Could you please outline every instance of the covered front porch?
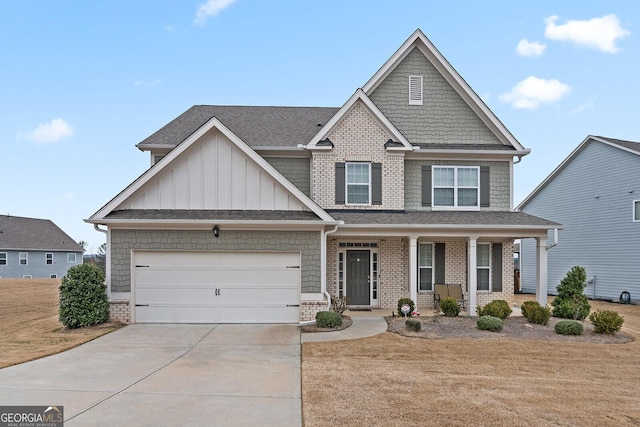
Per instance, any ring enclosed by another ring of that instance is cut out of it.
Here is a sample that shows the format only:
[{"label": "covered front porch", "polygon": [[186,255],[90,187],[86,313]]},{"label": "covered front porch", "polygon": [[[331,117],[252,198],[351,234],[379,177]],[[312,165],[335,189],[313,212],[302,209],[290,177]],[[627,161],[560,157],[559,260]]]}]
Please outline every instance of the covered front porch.
[{"label": "covered front porch", "polygon": [[[433,311],[435,284],[461,284],[468,314],[474,316],[478,307],[496,299],[502,299],[513,305],[514,301],[513,248],[514,240],[527,237],[537,240],[537,279],[536,300],[546,305],[547,295],[547,258],[548,232],[560,224],[518,213],[506,216],[521,222],[527,221],[535,224],[512,224],[501,222],[497,215],[488,215],[494,219],[487,224],[402,224],[414,216],[406,213],[360,213],[343,212],[338,218],[346,223],[328,237],[326,249],[327,263],[327,290],[331,295],[346,296],[352,310],[375,308],[396,311],[398,298],[408,297],[415,301],[417,311]],[[421,219],[433,219],[432,212],[420,212]],[[374,223],[383,219],[396,219],[396,223]],[[487,213],[471,212],[476,217],[487,218]],[[367,222],[358,223],[354,219]]]}]

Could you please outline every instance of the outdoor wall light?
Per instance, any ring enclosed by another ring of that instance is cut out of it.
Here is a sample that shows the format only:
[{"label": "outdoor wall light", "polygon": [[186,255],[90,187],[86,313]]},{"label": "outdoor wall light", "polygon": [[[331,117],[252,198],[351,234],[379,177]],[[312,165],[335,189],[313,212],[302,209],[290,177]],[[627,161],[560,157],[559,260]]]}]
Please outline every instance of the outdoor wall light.
[{"label": "outdoor wall light", "polygon": [[219,236],[219,229],[217,225],[215,225],[212,230],[215,237],[218,238]]}]

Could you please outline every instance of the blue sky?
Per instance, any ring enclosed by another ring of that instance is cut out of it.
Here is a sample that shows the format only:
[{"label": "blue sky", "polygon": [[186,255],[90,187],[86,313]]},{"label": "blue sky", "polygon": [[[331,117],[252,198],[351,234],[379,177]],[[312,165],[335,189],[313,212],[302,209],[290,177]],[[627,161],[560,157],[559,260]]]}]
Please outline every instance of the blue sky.
[{"label": "blue sky", "polygon": [[51,219],[76,240],[88,240],[90,252],[106,240],[84,221],[149,167],[149,157],[133,146],[194,104],[318,106],[340,106],[361,87],[413,32],[419,27],[524,146],[533,150],[515,169],[515,202],[521,201],[589,134],[640,141],[639,86],[637,77],[640,66],[640,3],[636,1],[437,1],[277,1],[273,0],[61,1],[0,1],[0,167],[3,184],[0,191],[0,214]]}]

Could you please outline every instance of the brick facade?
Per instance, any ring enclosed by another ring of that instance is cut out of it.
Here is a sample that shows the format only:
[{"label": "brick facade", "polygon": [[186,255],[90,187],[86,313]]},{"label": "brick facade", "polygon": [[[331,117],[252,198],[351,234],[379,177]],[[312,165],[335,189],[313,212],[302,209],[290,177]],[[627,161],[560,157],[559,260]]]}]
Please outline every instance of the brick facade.
[{"label": "brick facade", "polygon": [[321,311],[325,311],[327,308],[327,301],[301,301],[300,308],[300,321],[305,322],[314,321],[317,312]]},{"label": "brick facade", "polygon": [[131,322],[130,300],[109,300],[109,317],[111,322],[116,322],[128,324]]}]

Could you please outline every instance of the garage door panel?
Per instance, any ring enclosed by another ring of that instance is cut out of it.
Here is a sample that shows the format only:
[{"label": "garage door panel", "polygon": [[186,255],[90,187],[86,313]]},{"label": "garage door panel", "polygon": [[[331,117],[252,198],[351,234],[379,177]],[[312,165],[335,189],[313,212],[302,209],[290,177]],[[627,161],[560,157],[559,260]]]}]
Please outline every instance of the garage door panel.
[{"label": "garage door panel", "polygon": [[300,282],[299,253],[219,252],[170,252],[136,251],[133,256],[136,267],[134,276],[135,322],[177,323],[297,323],[299,318]]}]

